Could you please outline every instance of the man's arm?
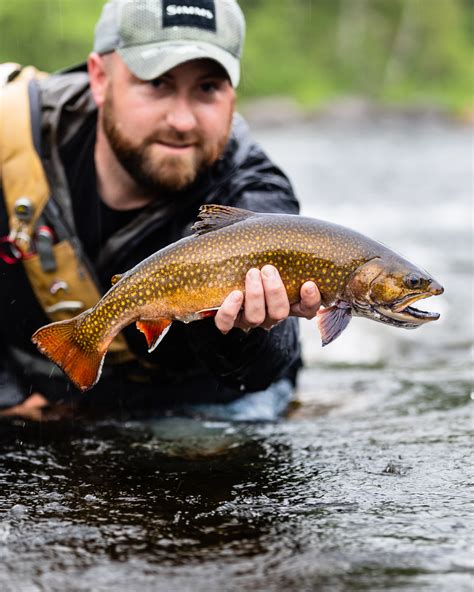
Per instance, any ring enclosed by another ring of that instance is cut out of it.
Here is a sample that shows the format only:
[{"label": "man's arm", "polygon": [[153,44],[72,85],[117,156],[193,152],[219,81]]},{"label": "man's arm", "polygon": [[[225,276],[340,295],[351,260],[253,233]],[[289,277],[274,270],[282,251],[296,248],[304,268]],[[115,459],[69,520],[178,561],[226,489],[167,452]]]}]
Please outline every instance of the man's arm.
[{"label": "man's arm", "polygon": [[[8,353],[5,342],[0,335],[0,418],[5,417],[21,417],[28,420],[39,421],[43,419],[47,419],[47,414],[45,411],[51,403],[39,392],[26,393],[15,376],[10,370],[6,362]],[[54,411],[52,416],[59,417],[58,413]]]},{"label": "man's arm", "polygon": [[18,384],[16,379],[7,367],[5,361],[7,358],[7,348],[0,334],[0,417],[13,416],[22,416],[26,418],[37,419],[40,408],[47,404],[46,399],[37,393],[33,393],[25,399],[25,394]]},{"label": "man's arm", "polygon": [[[311,318],[316,314],[320,302],[317,287],[314,293],[310,291],[309,298],[303,297],[301,302],[289,308],[286,292],[283,286],[283,294],[274,293],[267,296],[260,294],[256,297],[247,293],[244,309],[240,308],[243,303],[243,292],[234,292],[226,299],[214,320],[210,319],[197,323],[191,323],[188,327],[194,349],[200,358],[215,376],[227,386],[244,391],[255,391],[264,389],[287,373],[289,368],[299,365],[300,353],[298,322],[296,316]],[[277,319],[266,314],[262,323],[258,323],[259,318],[250,316],[254,313],[249,311],[251,329],[245,316],[245,307],[259,315],[258,309],[263,305],[272,310],[272,303],[283,301],[285,298],[288,315],[281,319],[270,329],[267,327]],[[301,293],[305,294],[306,289],[313,284],[307,283]],[[245,329],[238,328],[246,325]],[[281,282],[277,272],[277,278]]]}]

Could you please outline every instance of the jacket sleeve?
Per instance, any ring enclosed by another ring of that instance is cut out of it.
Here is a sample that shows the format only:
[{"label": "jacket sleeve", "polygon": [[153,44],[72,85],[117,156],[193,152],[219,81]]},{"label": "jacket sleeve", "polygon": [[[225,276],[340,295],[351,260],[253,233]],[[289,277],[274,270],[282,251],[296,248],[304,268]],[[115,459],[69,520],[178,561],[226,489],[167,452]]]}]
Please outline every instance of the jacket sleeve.
[{"label": "jacket sleeve", "polygon": [[[218,381],[229,387],[238,389],[244,392],[262,390],[266,388],[273,382],[283,377],[289,377],[294,383],[297,369],[301,366],[298,319],[290,318],[268,331],[257,328],[246,333],[239,329],[234,329],[224,336],[216,327],[213,319],[208,319],[199,323],[191,323],[187,326],[191,344],[196,354]],[[264,187],[260,190],[244,191],[230,204],[255,211],[297,214],[299,209],[298,203],[287,180],[283,176],[282,181],[287,183],[287,188]]]},{"label": "jacket sleeve", "polygon": [[188,328],[193,346],[197,355],[219,382],[231,388],[244,392],[263,390],[280,378],[288,377],[294,384],[297,370],[301,365],[298,323],[297,318],[290,318],[269,331],[257,328],[246,333],[237,328],[224,335],[218,330],[211,318],[199,323],[191,323]]},{"label": "jacket sleeve", "polygon": [[0,335],[0,409],[4,409],[20,403],[25,397],[25,393],[21,386],[5,363],[6,357],[6,347]]}]

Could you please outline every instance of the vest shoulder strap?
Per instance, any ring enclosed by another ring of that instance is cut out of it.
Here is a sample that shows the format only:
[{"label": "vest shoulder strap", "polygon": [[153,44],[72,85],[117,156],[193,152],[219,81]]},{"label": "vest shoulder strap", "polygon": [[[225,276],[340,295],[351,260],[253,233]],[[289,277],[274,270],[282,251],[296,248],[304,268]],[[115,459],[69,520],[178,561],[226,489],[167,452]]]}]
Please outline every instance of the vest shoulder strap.
[{"label": "vest shoulder strap", "polygon": [[[90,274],[72,246],[70,238],[51,246],[51,254],[54,264],[53,269],[46,269],[33,249],[33,237],[40,218],[50,197],[49,184],[37,148],[39,131],[39,98],[35,92],[34,81],[47,75],[30,66],[23,69],[17,64],[0,65],[0,176],[6,208],[9,220],[10,238],[22,254],[24,268],[34,292],[43,309],[52,321],[64,320],[94,305],[100,297],[100,293]],[[118,335],[110,347],[112,362],[133,359],[122,335]],[[38,113],[38,121],[32,122],[32,113]],[[7,82],[1,87],[2,77]]]},{"label": "vest shoulder strap", "polygon": [[9,83],[0,90],[0,177],[2,181],[5,202],[9,218],[10,235],[22,253],[28,253],[34,227],[49,197],[49,187],[40,158],[34,146],[28,85],[35,79],[46,75],[32,67],[22,69]]}]

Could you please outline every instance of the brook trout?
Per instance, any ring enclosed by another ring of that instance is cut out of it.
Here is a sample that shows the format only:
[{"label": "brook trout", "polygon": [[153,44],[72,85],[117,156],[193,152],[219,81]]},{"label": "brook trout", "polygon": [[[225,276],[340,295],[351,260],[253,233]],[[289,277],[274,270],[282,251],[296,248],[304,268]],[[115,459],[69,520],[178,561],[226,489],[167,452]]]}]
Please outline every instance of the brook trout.
[{"label": "brook trout", "polygon": [[398,327],[414,328],[439,318],[439,314],[418,310],[411,305],[418,300],[443,293],[443,288],[432,277],[385,246],[356,232],[335,224],[296,215],[262,214],[220,205],[206,205],[201,207],[198,220],[193,227],[195,234],[170,245],[155,253],[124,274],[112,277],[112,287],[95,306],[70,320],[52,323],[36,331],[32,339],[39,349],[62,369],[80,390],[88,390],[98,381],[106,352],[111,342],[121,329],[134,322],[145,335],[151,353],[176,319],[186,323],[214,315],[227,295],[234,290],[244,290],[245,277],[248,270],[270,264],[278,268],[291,304],[300,300],[300,288],[305,281],[313,280],[319,288],[324,308],[318,313],[319,325],[323,345],[330,343],[345,329],[352,316],[360,316]]}]

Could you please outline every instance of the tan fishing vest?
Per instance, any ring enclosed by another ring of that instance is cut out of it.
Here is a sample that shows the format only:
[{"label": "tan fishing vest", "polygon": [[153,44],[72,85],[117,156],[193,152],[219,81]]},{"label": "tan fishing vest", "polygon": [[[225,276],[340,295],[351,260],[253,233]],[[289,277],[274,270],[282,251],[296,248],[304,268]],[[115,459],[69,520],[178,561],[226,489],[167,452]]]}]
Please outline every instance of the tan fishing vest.
[{"label": "tan fishing vest", "polygon": [[[69,239],[55,241],[51,228],[41,224],[41,215],[50,197],[49,185],[39,156],[34,146],[28,88],[29,81],[47,76],[31,66],[23,68],[17,64],[0,64],[0,178],[9,219],[9,235],[7,240],[17,259],[21,260],[36,297],[47,315],[53,321],[69,319],[92,306],[100,299],[101,295],[88,270],[78,256]],[[108,362],[122,362],[133,358],[122,335],[119,334],[109,348]]]}]

